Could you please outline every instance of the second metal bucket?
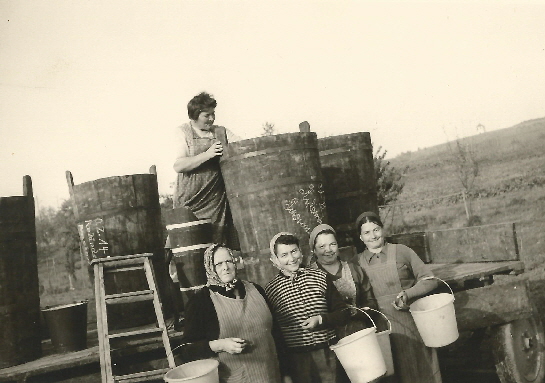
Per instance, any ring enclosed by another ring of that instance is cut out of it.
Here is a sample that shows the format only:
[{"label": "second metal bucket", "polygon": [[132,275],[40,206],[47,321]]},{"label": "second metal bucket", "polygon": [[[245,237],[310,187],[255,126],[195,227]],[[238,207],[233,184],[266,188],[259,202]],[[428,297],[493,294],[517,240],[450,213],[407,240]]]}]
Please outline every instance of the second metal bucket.
[{"label": "second metal bucket", "polygon": [[48,307],[42,310],[47,323],[52,343],[57,353],[63,353],[77,351],[85,349],[87,345],[87,301],[83,301],[78,303]]}]

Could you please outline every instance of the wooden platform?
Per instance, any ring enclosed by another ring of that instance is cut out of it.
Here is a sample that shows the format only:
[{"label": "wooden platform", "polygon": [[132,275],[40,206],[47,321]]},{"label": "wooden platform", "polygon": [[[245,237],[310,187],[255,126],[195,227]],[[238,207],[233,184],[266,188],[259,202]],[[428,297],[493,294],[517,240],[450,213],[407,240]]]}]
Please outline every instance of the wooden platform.
[{"label": "wooden platform", "polygon": [[498,274],[521,274],[524,270],[524,263],[521,261],[503,261],[501,262],[486,262],[466,263],[444,264],[436,264],[432,263],[428,265],[436,276],[450,284],[452,287],[463,288],[466,282],[477,280],[484,280]]},{"label": "wooden platform", "polygon": [[[56,353],[49,339],[42,342],[43,357],[33,361],[0,370],[0,383],[22,383],[69,382],[88,383],[100,381],[100,367],[99,350],[96,330],[88,333],[88,348],[80,351],[61,354]],[[130,358],[132,361],[137,354],[143,358],[153,358],[154,351],[164,351],[161,339],[154,338],[152,339],[143,339],[131,341],[122,352],[113,353],[115,357],[122,358]],[[173,346],[177,345],[182,335],[180,332],[170,332],[169,337]],[[164,365],[168,365],[165,358]]]}]

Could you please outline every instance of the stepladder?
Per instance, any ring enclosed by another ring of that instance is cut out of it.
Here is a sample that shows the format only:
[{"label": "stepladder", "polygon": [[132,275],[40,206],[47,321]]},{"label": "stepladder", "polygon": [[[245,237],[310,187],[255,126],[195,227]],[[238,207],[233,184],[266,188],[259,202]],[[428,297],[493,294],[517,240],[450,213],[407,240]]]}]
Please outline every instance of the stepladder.
[{"label": "stepladder", "polygon": [[[171,348],[160,300],[151,259],[152,253],[137,254],[94,259],[92,262],[94,273],[97,325],[102,383],[162,381],[162,378],[167,371],[175,367],[175,363]],[[117,351],[126,346],[131,339],[141,339],[142,337],[151,338],[160,338],[161,347],[164,348],[165,368],[139,371],[124,372],[123,366],[117,366],[112,354],[114,350]],[[121,330],[111,329],[108,322],[108,309],[115,305],[129,305],[146,301],[151,302],[149,310],[154,312],[152,317],[155,322],[144,326],[131,327],[130,323]],[[143,273],[145,288],[134,291],[117,291],[111,288],[107,280],[123,273],[136,273]]]}]

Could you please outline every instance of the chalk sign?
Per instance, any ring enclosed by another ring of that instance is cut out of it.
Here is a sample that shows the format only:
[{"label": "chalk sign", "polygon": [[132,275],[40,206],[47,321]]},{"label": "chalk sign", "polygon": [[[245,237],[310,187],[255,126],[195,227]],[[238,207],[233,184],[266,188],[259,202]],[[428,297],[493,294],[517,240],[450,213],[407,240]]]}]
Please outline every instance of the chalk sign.
[{"label": "chalk sign", "polygon": [[307,191],[302,188],[298,190],[298,197],[283,201],[283,207],[291,216],[293,221],[294,221],[303,228],[305,232],[310,233],[312,229],[316,224],[311,222],[305,222],[305,218],[308,218],[308,214],[302,213],[302,211],[308,211],[311,217],[316,219],[317,224],[322,224],[323,222],[325,208],[325,203],[323,195],[323,188],[321,184],[315,189],[314,185],[310,184]]},{"label": "chalk sign", "polygon": [[82,246],[82,250],[90,263],[95,259],[100,258],[104,258],[110,256],[110,246],[107,239],[103,218],[96,218],[91,220],[87,220],[78,224],[78,230]]}]

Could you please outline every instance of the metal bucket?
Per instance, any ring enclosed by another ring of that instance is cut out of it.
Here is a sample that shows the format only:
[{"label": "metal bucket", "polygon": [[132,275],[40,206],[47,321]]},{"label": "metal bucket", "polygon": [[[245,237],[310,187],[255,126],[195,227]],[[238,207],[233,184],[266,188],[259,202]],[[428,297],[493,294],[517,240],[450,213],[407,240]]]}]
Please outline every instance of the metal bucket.
[{"label": "metal bucket", "polygon": [[87,301],[83,301],[78,303],[48,307],[42,310],[45,317],[51,338],[52,343],[57,353],[63,353],[84,350],[87,346]]}]

